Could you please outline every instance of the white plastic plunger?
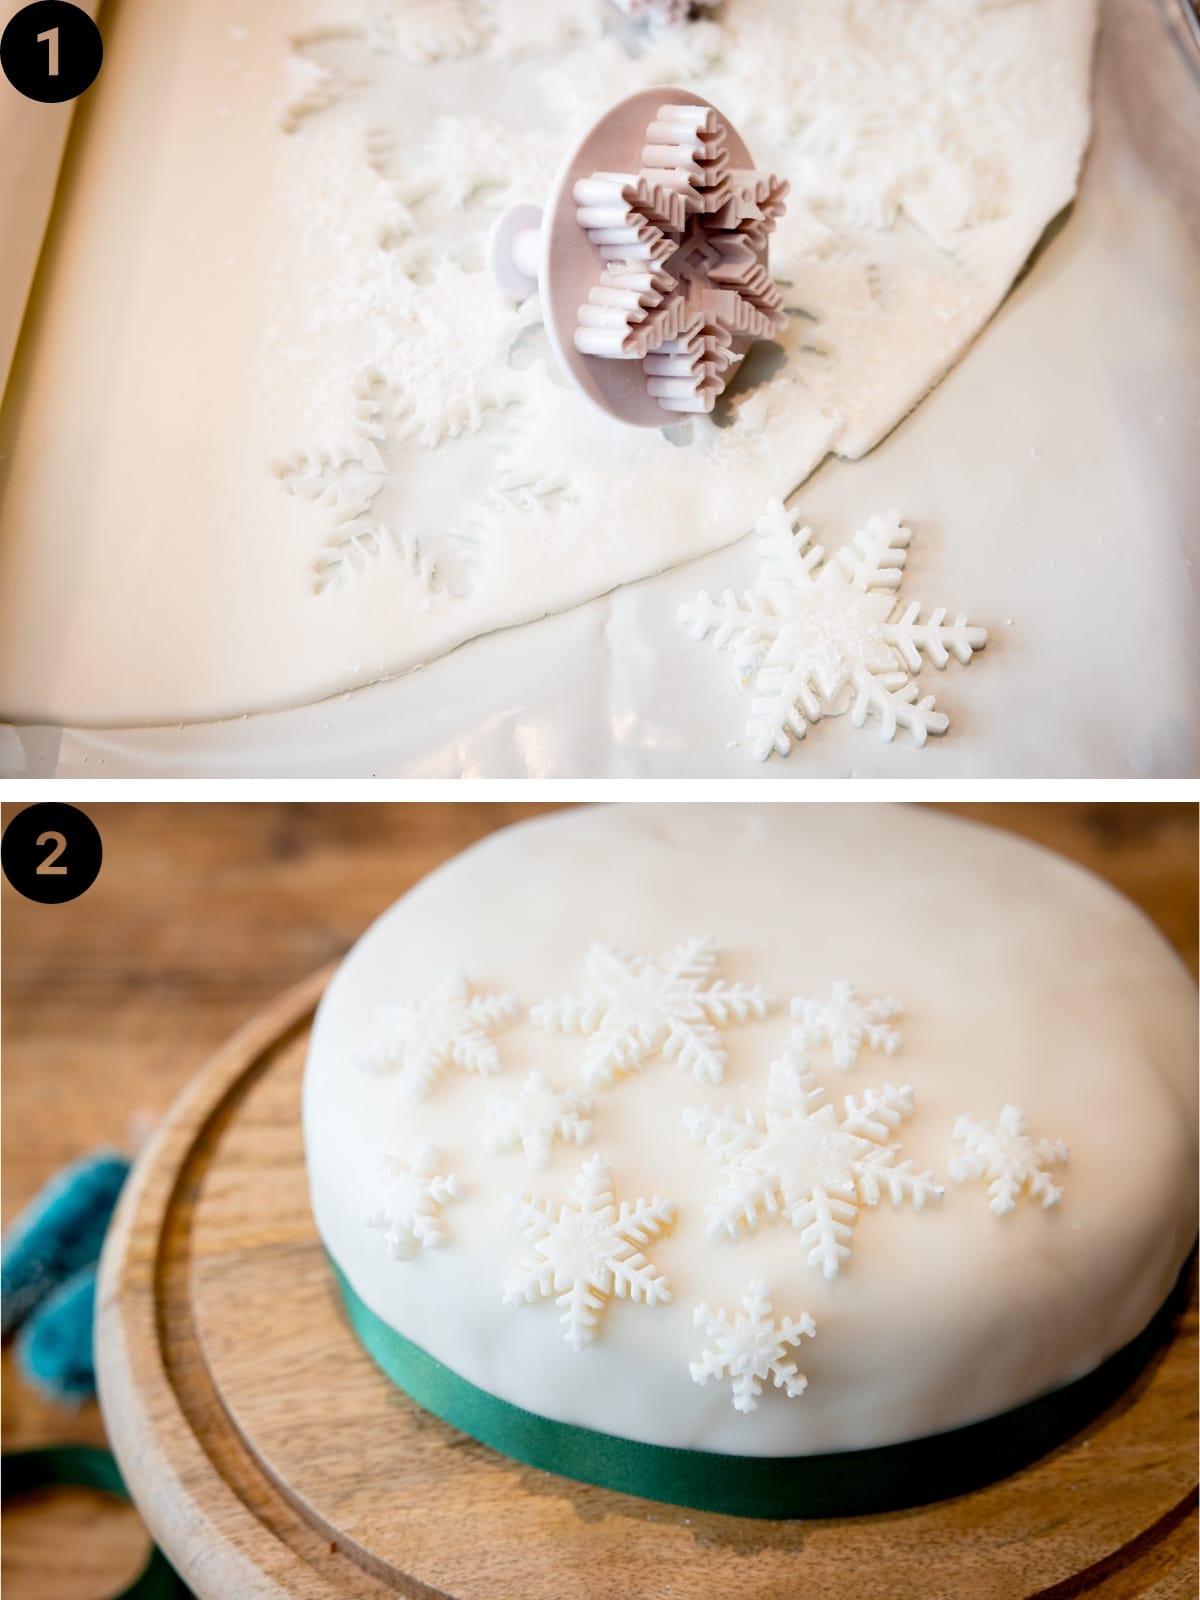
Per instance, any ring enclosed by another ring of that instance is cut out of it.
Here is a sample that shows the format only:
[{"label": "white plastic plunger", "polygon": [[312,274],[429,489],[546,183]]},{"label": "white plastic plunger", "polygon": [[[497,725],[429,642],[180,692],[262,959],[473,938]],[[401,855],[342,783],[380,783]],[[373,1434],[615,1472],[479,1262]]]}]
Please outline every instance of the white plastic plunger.
[{"label": "white plastic plunger", "polygon": [[753,168],[749,152],[734,128],[708,101],[683,89],[659,87],[633,94],[604,113],[560,166],[543,211],[527,202],[513,206],[497,219],[487,239],[486,257],[491,276],[502,293],[519,301],[539,293],[549,342],[568,380],[610,415],[635,426],[670,427],[684,414],[710,411],[752,342],[779,332],[786,323],[781,297],[767,270],[769,236],[784,208],[787,183]]}]

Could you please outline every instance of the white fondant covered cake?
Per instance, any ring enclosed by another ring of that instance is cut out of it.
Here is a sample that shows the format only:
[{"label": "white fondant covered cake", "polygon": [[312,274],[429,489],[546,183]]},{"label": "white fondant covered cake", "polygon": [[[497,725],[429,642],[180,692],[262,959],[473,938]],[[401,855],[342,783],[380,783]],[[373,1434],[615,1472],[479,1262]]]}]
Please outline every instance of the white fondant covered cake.
[{"label": "white fondant covered cake", "polygon": [[335,975],[316,1017],[305,1083],[304,1122],[315,1221],[377,1360],[386,1344],[434,1360],[406,1387],[489,1443],[512,1437],[470,1420],[500,1401],[503,1418],[665,1448],[672,1461],[699,1452],[744,1458],[796,1458],[890,1446],[965,1427],[1064,1389],[1134,1341],[1164,1304],[1195,1238],[1196,992],[1176,957],[1136,909],[1094,878],[1027,843],[924,810],[818,806],[632,806],[571,811],[497,834],[428,877],[376,922]]}]

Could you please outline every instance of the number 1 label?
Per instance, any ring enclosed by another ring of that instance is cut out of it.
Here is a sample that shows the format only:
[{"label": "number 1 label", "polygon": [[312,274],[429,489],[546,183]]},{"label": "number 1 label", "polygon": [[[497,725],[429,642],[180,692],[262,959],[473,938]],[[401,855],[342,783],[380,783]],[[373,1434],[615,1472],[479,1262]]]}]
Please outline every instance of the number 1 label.
[{"label": "number 1 label", "polygon": [[59,29],[56,27],[37,35],[37,43],[48,43],[48,54],[49,60],[48,75],[52,77],[59,77]]}]

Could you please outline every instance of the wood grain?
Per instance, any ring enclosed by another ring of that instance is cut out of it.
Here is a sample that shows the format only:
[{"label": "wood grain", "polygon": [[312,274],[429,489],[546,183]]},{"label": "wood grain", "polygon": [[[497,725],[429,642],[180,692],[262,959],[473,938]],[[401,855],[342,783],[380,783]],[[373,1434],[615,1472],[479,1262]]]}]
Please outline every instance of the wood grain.
[{"label": "wood grain", "polygon": [[[131,1116],[162,1113],[200,1064],[238,1026],[287,986],[346,950],[372,917],[426,872],[492,829],[549,808],[544,805],[464,803],[449,805],[86,805],[105,838],[105,867],[95,887],[79,901],[57,908],[31,905],[4,884],[0,896],[3,925],[3,1176],[0,1205],[7,1219],[59,1165],[104,1141],[127,1143]],[[1032,837],[1096,870],[1144,907],[1196,971],[1197,813],[1193,805],[1102,805],[952,805],[954,809]],[[104,1440],[97,1408],[67,1411],[43,1403],[18,1380],[4,1354],[3,1437],[5,1448],[64,1439]],[[1143,1559],[1104,1577],[1103,1595],[1195,1594],[1196,1520],[1186,1518],[1157,1539],[1154,1559],[1166,1563],[1157,1577]],[[5,1514],[6,1578],[13,1600],[72,1593],[56,1581],[39,1582],[36,1564],[10,1570],[26,1534]],[[103,1521],[98,1518],[79,1566],[103,1557]]]}]

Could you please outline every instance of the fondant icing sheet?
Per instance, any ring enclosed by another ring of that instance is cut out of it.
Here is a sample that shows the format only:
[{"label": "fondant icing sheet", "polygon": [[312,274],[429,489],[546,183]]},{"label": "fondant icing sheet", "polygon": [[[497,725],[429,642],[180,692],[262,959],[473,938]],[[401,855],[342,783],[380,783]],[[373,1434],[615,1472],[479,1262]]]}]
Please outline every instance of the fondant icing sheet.
[{"label": "fondant icing sheet", "polygon": [[745,588],[758,566],[752,539],[535,624],[475,640],[422,671],[302,709],[215,724],[120,732],[40,727],[9,731],[0,752],[2,770],[31,775],[281,775],[727,777],[1169,777],[1200,771],[1195,420],[1200,411],[1200,201],[1192,152],[1200,135],[1200,81],[1165,29],[1145,26],[1140,8],[1106,11],[1097,62],[1096,132],[1077,203],[964,360],[903,425],[858,463],[828,461],[794,500],[821,539],[834,543],[872,511],[898,505],[915,528],[908,583],[923,601],[946,595],[990,628],[988,648],[969,667],[921,673],[952,717],[949,732],[918,750],[901,736],[890,745],[839,717],[823,722],[787,760],[750,761],[744,731],[746,707],[721,658],[691,642],[675,615],[700,589]]},{"label": "fondant icing sheet", "polygon": [[[1048,221],[1070,200],[1086,140],[1094,6],[1087,0],[1032,0],[1005,7],[896,3],[783,7],[747,0],[675,36],[633,37],[591,0],[558,7],[324,3],[161,7],[124,0],[108,21],[108,55],[35,294],[0,430],[0,707],[15,720],[110,725],[191,721],[303,704],[432,662],[472,637],[565,609],[739,538],[770,495],[791,492],[829,452],[857,458],[892,428],[965,349],[995,308]],[[620,429],[557,386],[533,307],[505,308],[481,273],[479,242],[500,200],[537,195],[562,150],[601,103],[646,83],[682,80],[726,107],[758,160],[793,179],[793,203],[772,255],[794,311],[779,349],[752,358],[729,405],[666,436]],[[938,534],[947,561],[971,536],[951,527]]]}]

